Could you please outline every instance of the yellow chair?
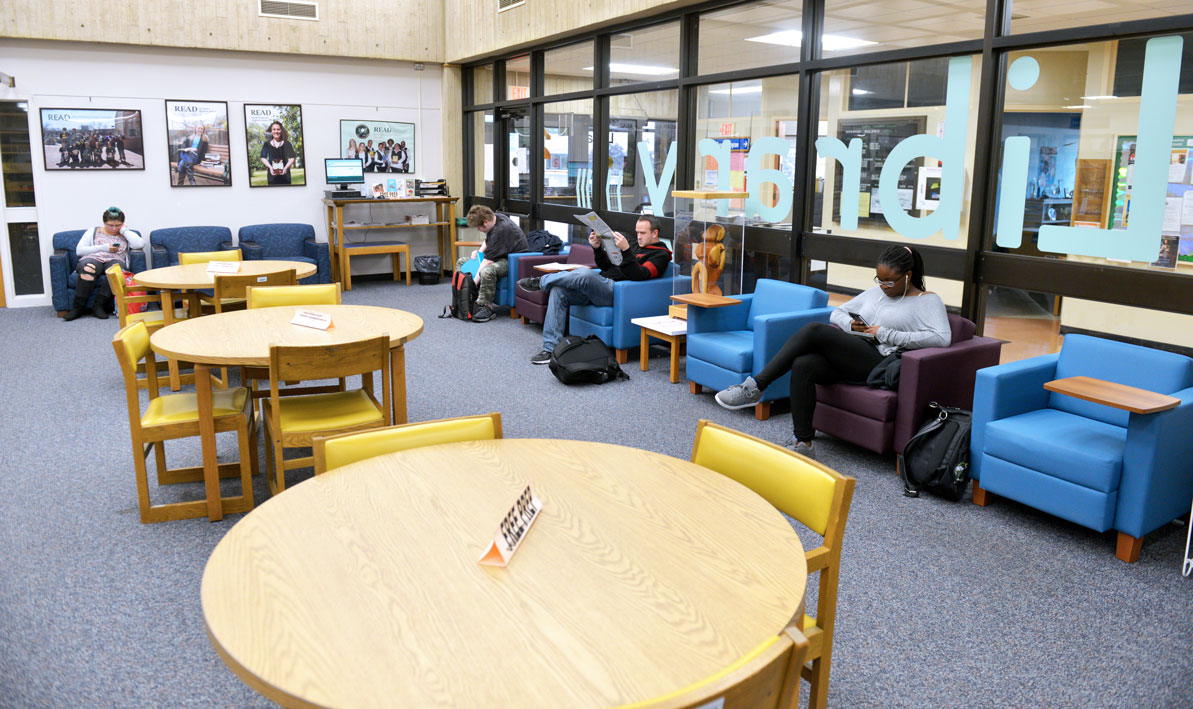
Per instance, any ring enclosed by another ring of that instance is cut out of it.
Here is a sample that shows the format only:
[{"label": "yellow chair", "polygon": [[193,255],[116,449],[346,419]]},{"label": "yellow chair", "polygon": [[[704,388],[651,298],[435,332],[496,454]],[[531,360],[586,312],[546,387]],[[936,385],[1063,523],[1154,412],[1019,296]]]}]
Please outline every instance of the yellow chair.
[{"label": "yellow chair", "polygon": [[[130,305],[137,303],[160,303],[160,297],[153,294],[135,296],[129,294],[125,281],[125,273],[119,263],[113,263],[106,269],[105,273],[115,300],[120,329],[134,322],[143,322],[151,333],[164,326],[163,312],[159,310],[144,310],[134,313],[130,311]],[[194,384],[193,373],[180,376],[180,384]],[[168,361],[155,362],[155,368],[160,372],[168,369]],[[186,318],[186,310],[176,309],[174,315],[176,321]],[[169,376],[159,374],[159,385],[169,386]],[[138,388],[146,388],[146,381],[144,377],[137,377]],[[138,371],[144,375],[144,365],[138,365]]]},{"label": "yellow chair", "polygon": [[200,298],[213,306],[216,313],[246,308],[246,291],[248,287],[295,286],[297,282],[294,268],[284,271],[260,275],[215,275],[213,295],[200,294]]},{"label": "yellow chair", "polygon": [[[274,470],[274,478],[269,480],[271,492],[275,495],[285,489],[284,470],[313,465],[313,456],[285,460],[284,448],[311,447],[315,437],[336,433],[361,431],[390,425],[391,397],[388,360],[389,336],[383,336],[335,345],[270,347],[270,396],[261,402],[262,416],[269,440],[266,450],[268,466]],[[339,378],[339,384],[330,391],[324,386],[290,388],[283,397],[280,383],[284,381],[306,381]],[[383,402],[378,402],[374,395],[373,371],[382,372]],[[345,390],[345,377],[361,374],[361,389]]]},{"label": "yellow chair", "polygon": [[232,250],[201,252],[178,252],[179,265],[189,265],[207,263],[213,261],[242,261],[242,252],[238,249],[230,249]]},{"label": "yellow chair", "polygon": [[800,669],[804,663],[809,645],[807,639],[795,628],[789,627],[779,635],[764,642],[729,667],[689,687],[646,701],[624,706],[620,709],[683,709],[699,707],[719,707],[723,709],[792,709],[798,708]]},{"label": "yellow chair", "polygon": [[341,303],[341,286],[338,282],[329,284],[298,285],[263,287],[250,286],[246,291],[247,305],[248,309],[257,308],[302,305],[335,305]]},{"label": "yellow chair", "polygon": [[357,433],[349,433],[315,439],[313,450],[316,475],[355,462],[391,452],[426,446],[465,441],[502,439],[501,414],[495,412],[487,414],[404,424]]},{"label": "yellow chair", "polygon": [[[136,376],[137,364],[144,360],[148,371],[153,371],[155,360],[150,346],[149,331],[144,322],[134,322],[118,331],[112,342],[124,376],[141,521],[146,523],[207,516],[206,500],[182,502],[152,506],[150,500],[145,458],[154,449],[158,485],[204,480],[202,467],[167,469],[164,440],[200,436],[197,398],[195,393],[159,395],[157,379],[151,376],[147,381],[149,405],[141,412]],[[256,428],[251,422],[251,400],[245,388],[212,391],[215,432],[237,431],[240,462],[219,464],[220,478],[240,476],[243,494],[239,497],[221,498],[225,512],[252,510],[253,500],[251,476],[257,467]]]},{"label": "yellow chair", "polygon": [[821,709],[826,703],[831,662],[832,637],[835,618],[842,541],[856,479],[840,474],[824,465],[782,447],[704,420],[699,420],[691,460],[734,479],[758,493],[778,509],[823,536],[823,545],[806,553],[808,572],[820,572],[818,602],[815,617],[805,614],[800,628],[809,642],[808,656],[812,666],[805,667],[802,674],[811,684],[810,708]]}]

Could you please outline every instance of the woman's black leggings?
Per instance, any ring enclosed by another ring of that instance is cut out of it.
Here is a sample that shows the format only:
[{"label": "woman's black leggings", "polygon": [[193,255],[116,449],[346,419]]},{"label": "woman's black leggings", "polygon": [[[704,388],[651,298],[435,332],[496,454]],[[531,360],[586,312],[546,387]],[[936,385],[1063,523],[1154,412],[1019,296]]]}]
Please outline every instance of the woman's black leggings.
[{"label": "woman's black leggings", "polygon": [[798,440],[811,441],[814,435],[812,423],[816,402],[815,384],[828,384],[840,381],[865,381],[869,373],[883,358],[871,339],[852,335],[826,323],[810,323],[802,328],[788,340],[755,379],[760,390],[764,390],[774,381],[790,371],[790,396],[793,433]]}]

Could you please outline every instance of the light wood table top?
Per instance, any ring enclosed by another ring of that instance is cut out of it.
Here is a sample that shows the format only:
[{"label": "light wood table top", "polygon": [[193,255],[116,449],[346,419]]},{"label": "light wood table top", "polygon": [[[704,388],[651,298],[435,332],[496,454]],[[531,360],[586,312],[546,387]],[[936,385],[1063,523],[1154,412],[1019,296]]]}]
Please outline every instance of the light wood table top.
[{"label": "light wood table top", "polygon": [[331,314],[333,327],[325,331],[289,324],[299,307],[294,306],[256,309],[229,312],[181,321],[157,331],[151,337],[151,344],[155,352],[167,357],[219,366],[232,365],[268,366],[270,344],[294,346],[340,343],[388,334],[391,348],[398,348],[422,333],[423,319],[409,312],[384,307],[340,304],[334,305],[304,306],[300,308]]},{"label": "light wood table top", "polygon": [[702,293],[687,293],[685,294],[678,294],[670,296],[672,300],[689,305],[701,307],[722,307],[741,303],[742,301],[721,295]]},{"label": "light wood table top", "polygon": [[1180,405],[1181,400],[1175,397],[1117,383],[1084,376],[1078,376],[1046,382],[1043,386],[1046,390],[1052,391],[1088,401],[1140,414],[1150,414],[1174,408]]},{"label": "light wood table top", "polygon": [[[134,279],[137,284],[148,288],[174,290],[207,289],[214,287],[214,274],[207,272],[207,263],[180,265],[150,269],[134,275]],[[267,275],[292,269],[296,271],[296,278],[301,279],[314,274],[317,268],[314,264],[296,261],[274,260],[262,260],[258,261],[242,261],[239,273],[225,275]]]},{"label": "light wood table top", "polygon": [[[434,446],[390,454],[342,467],[285,490],[242,519],[213,550],[202,579],[202,605],[210,639],[223,659],[249,685],[282,705],[452,707],[599,707],[646,699],[687,685],[723,668],[786,626],[803,608],[807,568],[801,541],[782,515],[751,490],[710,470],[676,458],[609,444],[554,440],[508,439]],[[476,564],[506,511],[530,482],[544,507],[507,568]]]}]

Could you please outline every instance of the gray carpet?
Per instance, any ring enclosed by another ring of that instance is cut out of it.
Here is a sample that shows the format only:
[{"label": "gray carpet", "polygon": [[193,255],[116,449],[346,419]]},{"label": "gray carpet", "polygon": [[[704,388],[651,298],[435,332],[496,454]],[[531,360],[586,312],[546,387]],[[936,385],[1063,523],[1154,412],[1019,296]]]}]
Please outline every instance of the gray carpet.
[{"label": "gray carpet", "polygon": [[[1165,707],[1193,705],[1193,580],[1179,576],[1186,529],[1175,523],[1147,536],[1139,562],[1129,566],[1114,559],[1114,539],[1002,499],[987,507],[903,497],[890,460],[827,438],[817,443],[820,459],[858,480],[845,540],[830,702],[834,706],[954,706]],[[206,639],[199,601],[200,574],[213,547],[240,515],[212,524],[203,519],[142,526],[138,521],[125,397],[110,342],[116,320],[59,322],[49,308],[0,310],[0,380],[8,413],[0,423],[4,465],[0,475],[0,706],[268,706],[225,667]],[[425,318],[425,333],[408,346],[409,409],[411,421],[499,410],[507,437],[553,437],[616,442],[687,458],[697,418],[705,417],[776,442],[790,434],[783,408],[768,423],[717,407],[709,394],[691,396],[684,384],[669,384],[662,349],[644,374],[633,359],[627,368],[632,380],[598,387],[566,387],[528,359],[540,346],[540,329],[504,317],[482,325],[434,318],[449,300],[448,286],[404,286],[368,281],[346,295],[345,302],[403,307]],[[152,489],[155,501],[201,498],[201,483]],[[201,464],[197,439],[169,447],[172,466]],[[235,457],[234,437],[223,435],[220,458]],[[819,543],[814,533],[798,529],[807,546]],[[309,470],[290,475],[291,485],[309,477]],[[268,498],[263,481],[257,480],[257,500]]]}]

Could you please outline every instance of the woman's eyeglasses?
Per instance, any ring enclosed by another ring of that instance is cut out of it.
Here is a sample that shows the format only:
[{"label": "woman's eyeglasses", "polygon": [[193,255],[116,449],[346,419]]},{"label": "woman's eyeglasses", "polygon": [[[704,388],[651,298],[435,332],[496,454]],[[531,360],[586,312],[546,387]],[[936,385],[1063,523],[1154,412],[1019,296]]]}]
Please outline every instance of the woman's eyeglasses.
[{"label": "woman's eyeglasses", "polygon": [[893,281],[885,281],[880,279],[879,277],[875,276],[873,280],[877,284],[883,287],[891,288],[899,284],[903,279],[903,277],[897,280]]}]

